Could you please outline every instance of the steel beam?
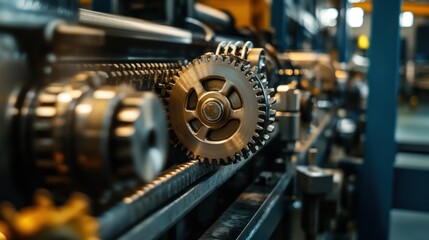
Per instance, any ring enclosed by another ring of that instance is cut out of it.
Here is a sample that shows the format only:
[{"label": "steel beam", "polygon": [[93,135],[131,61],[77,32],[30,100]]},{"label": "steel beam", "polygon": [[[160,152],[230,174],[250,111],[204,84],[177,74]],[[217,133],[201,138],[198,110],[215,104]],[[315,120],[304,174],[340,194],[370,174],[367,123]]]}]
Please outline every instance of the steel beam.
[{"label": "steel beam", "polygon": [[361,171],[359,181],[360,186],[359,191],[359,239],[388,239],[389,225],[389,218],[392,202],[393,168],[396,153],[395,130],[397,114],[397,89],[399,77],[399,60],[400,36],[399,19],[401,0],[373,1],[373,8],[369,56],[370,64],[368,72],[368,78],[369,94],[366,115],[367,121],[366,125],[364,162]]},{"label": "steel beam", "polygon": [[283,51],[287,49],[287,37],[288,31],[286,11],[286,0],[274,0],[272,1],[271,10],[271,25],[275,30],[277,45],[279,51]]}]

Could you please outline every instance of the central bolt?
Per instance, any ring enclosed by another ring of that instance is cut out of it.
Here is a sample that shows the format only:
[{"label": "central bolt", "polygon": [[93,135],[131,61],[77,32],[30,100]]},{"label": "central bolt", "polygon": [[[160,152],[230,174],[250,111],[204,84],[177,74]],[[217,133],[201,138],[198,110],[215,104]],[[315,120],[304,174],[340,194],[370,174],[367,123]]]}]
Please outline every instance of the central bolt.
[{"label": "central bolt", "polygon": [[205,102],[202,107],[202,113],[204,117],[207,121],[212,122],[212,123],[217,122],[222,118],[223,114],[223,106],[219,101],[215,100],[209,100]]}]

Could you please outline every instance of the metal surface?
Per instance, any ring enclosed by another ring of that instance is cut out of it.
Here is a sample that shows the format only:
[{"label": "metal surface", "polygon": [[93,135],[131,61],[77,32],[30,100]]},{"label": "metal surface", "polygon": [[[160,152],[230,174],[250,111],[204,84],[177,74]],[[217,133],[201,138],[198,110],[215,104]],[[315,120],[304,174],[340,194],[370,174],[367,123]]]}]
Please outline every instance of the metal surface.
[{"label": "metal surface", "polygon": [[118,238],[122,240],[131,239],[155,239],[172,226],[199,203],[221,185],[249,161],[242,161],[237,164],[219,167],[208,176],[202,179],[195,184],[190,186],[188,190],[160,209],[137,224],[129,231]]},{"label": "metal surface", "polygon": [[[276,99],[278,100],[274,106],[277,111],[276,114],[276,118],[279,123],[280,127],[280,135],[282,141],[287,141],[290,143],[287,145],[294,145],[294,142],[299,138],[300,122],[300,100],[301,94],[300,90],[297,89],[291,84],[287,85],[279,85],[277,88]],[[292,150],[291,148],[287,150]]]},{"label": "metal surface", "polygon": [[34,0],[30,1],[22,0],[2,0],[0,3],[0,25],[6,26],[23,27],[28,29],[31,28],[40,27],[56,19],[62,19],[66,21],[77,21],[77,16],[76,12],[78,5],[77,1],[71,0],[56,1],[48,0]]},{"label": "metal surface", "polygon": [[359,212],[358,233],[359,239],[388,239],[389,225],[389,217],[392,204],[393,165],[396,153],[395,130],[397,114],[397,89],[399,77],[399,43],[400,37],[399,16],[401,9],[401,0],[394,1],[373,1],[373,8],[371,24],[371,45],[369,51],[369,59],[370,63],[368,74],[369,95],[367,104],[365,134],[365,153],[363,166],[361,170],[358,195],[362,196],[359,201]]},{"label": "metal surface", "polygon": [[278,176],[272,176],[268,183],[256,182],[249,186],[225,212],[218,219],[199,239],[262,239],[270,236],[279,222],[283,214],[285,206],[284,195],[291,181],[292,175],[289,171]]},{"label": "metal surface", "polygon": [[164,42],[170,42],[188,44],[192,43],[193,39],[193,36],[191,32],[177,28],[154,23],[139,19],[108,14],[96,12],[84,9],[79,9],[79,19],[80,23],[91,26],[98,27],[105,30],[111,35],[126,36],[130,38],[134,38]]},{"label": "metal surface", "polygon": [[[258,131],[263,129],[266,112],[258,109],[267,107],[263,104],[259,104],[258,100],[264,98],[263,94],[264,90],[257,86],[257,75],[249,67],[248,63],[241,59],[220,55],[204,55],[191,63],[181,71],[172,84],[168,106],[173,134],[177,137],[178,142],[191,157],[210,162],[229,163],[239,160],[244,157],[248,156],[249,152],[255,148],[260,138]],[[211,111],[217,120],[213,121],[207,118],[208,107],[217,105],[216,112]]]},{"label": "metal surface", "polygon": [[292,174],[289,172],[284,173],[279,181],[273,190],[246,226],[237,239],[260,239],[264,238],[272,233],[277,225],[281,218],[281,214],[284,208],[285,202],[283,201],[284,193],[290,182],[292,178]]},{"label": "metal surface", "polygon": [[202,164],[198,160],[193,160],[173,168],[167,171],[155,179],[150,183],[145,185],[130,195],[126,197],[120,202],[110,209],[104,212],[98,219],[101,227],[100,232],[101,239],[113,239],[117,237],[147,215],[163,205],[173,197],[187,188],[201,177],[217,168],[216,165]]}]

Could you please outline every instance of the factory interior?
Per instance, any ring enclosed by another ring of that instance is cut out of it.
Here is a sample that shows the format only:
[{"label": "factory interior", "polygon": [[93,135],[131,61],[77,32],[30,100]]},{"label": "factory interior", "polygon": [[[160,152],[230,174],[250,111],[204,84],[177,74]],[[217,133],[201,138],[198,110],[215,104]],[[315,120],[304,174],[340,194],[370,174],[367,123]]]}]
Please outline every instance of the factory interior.
[{"label": "factory interior", "polygon": [[429,0],[0,0],[0,240],[20,239],[53,240],[143,239],[174,240],[212,239],[329,240],[429,240],[429,159]]}]

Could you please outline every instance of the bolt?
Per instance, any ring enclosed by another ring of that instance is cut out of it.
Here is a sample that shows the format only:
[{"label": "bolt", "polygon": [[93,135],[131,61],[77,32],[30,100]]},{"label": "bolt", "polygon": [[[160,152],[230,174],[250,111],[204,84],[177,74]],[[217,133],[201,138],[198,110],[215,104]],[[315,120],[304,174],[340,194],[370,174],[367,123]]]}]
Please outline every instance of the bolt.
[{"label": "bolt", "polygon": [[215,100],[207,100],[209,101],[205,102],[202,108],[202,112],[204,117],[207,121],[212,122],[212,123],[217,122],[222,118],[223,114],[223,105],[219,102]]}]

